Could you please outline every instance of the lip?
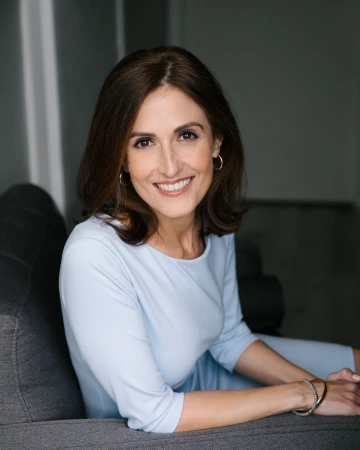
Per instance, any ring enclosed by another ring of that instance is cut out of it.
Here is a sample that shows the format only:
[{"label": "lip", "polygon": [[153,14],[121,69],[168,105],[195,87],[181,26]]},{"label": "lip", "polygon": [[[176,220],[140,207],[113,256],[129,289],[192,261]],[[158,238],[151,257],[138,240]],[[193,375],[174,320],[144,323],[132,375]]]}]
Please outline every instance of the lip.
[{"label": "lip", "polygon": [[176,180],[169,182],[170,181],[158,183],[159,184],[174,184],[181,181],[191,178],[190,182],[182,189],[177,191],[164,191],[159,188],[156,184],[157,183],[153,183],[154,186],[157,190],[159,192],[163,195],[169,197],[179,196],[187,191],[192,183],[195,177],[196,176],[191,176],[193,177],[187,177]]}]

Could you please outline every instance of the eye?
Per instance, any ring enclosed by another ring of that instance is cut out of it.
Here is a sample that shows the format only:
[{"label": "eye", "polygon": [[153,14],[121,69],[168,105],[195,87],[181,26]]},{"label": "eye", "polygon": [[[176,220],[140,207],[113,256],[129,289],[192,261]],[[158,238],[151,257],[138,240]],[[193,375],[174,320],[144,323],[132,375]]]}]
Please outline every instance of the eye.
[{"label": "eye", "polygon": [[184,139],[181,140],[188,141],[192,141],[196,139],[197,139],[198,136],[193,132],[191,131],[184,131],[181,135]]},{"label": "eye", "polygon": [[[139,148],[145,148],[149,147],[149,143],[152,142],[148,139],[144,139],[137,141],[134,146],[134,147]],[[145,144],[145,145],[142,144],[146,143]]]}]

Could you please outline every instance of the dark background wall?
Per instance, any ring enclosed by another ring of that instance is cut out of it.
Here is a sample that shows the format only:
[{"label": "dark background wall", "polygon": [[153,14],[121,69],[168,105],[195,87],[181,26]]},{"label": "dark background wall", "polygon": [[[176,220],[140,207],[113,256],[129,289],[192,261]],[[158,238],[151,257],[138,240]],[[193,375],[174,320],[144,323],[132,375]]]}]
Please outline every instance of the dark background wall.
[{"label": "dark background wall", "polygon": [[167,41],[168,5],[168,0],[154,0],[150,1],[144,0],[124,0],[124,21],[125,39],[126,53],[130,53],[141,48],[149,48],[161,45],[166,45]]}]

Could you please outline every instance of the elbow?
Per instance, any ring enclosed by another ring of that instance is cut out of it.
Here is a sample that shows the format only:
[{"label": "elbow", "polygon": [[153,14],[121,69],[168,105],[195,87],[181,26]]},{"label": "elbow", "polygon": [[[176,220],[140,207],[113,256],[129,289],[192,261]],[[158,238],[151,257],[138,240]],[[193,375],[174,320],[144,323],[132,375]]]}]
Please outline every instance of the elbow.
[{"label": "elbow", "polygon": [[182,413],[184,398],[184,393],[174,393],[171,401],[167,404],[165,408],[158,407],[149,411],[142,410],[137,413],[139,414],[129,416],[128,423],[129,428],[154,433],[173,433],[177,427]]}]

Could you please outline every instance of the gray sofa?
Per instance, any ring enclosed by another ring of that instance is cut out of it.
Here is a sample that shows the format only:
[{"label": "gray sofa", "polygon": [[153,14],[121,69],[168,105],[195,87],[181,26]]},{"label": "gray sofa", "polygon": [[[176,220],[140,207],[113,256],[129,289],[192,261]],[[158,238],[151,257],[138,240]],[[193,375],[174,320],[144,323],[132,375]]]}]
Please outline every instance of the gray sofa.
[{"label": "gray sofa", "polygon": [[[58,292],[58,274],[61,254],[67,235],[63,220],[48,195],[40,188],[28,184],[15,186],[0,196],[1,217],[0,224],[0,450],[24,450],[67,449],[72,450],[99,449],[208,449],[360,449],[360,418],[326,417],[311,416],[302,419],[290,413],[228,427],[187,433],[157,434],[135,431],[128,428],[125,420],[113,419],[85,419],[80,392],[70,361],[63,331]],[[237,265],[244,315],[252,329],[276,334],[281,323],[283,308],[281,288],[277,278],[262,275],[260,255],[253,244],[237,239]]]}]

